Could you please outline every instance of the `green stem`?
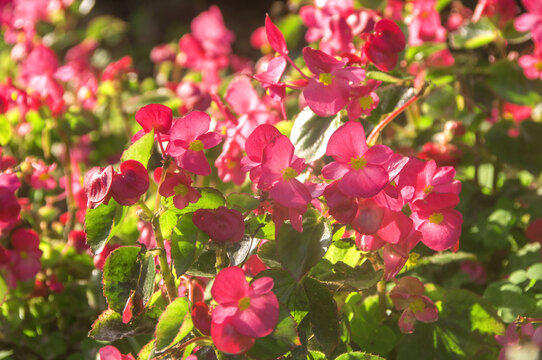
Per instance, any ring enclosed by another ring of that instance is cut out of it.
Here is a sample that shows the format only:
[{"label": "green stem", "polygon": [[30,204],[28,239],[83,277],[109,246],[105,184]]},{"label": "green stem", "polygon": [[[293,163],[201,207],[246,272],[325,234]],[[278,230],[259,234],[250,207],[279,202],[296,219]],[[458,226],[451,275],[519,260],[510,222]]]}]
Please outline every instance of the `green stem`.
[{"label": "green stem", "polygon": [[72,168],[70,152],[70,139],[62,129],[59,122],[58,118],[53,117],[59,135],[65,147],[65,153],[63,159],[63,165],[65,178],[65,182],[67,198],[66,197],[67,205],[68,218],[64,228],[64,232],[63,236],[66,241],[68,240],[69,234],[73,225],[76,211],[75,199],[74,197],[72,183]]},{"label": "green stem", "polygon": [[157,245],[161,250],[158,255],[159,262],[160,268],[160,272],[165,283],[169,302],[171,303],[177,296],[177,292],[173,276],[167,261],[167,256],[165,248],[164,241],[160,228],[159,219],[141,199],[138,203],[139,205],[147,216],[152,219],[151,221]]},{"label": "green stem", "polygon": [[224,245],[222,244],[217,244],[216,249],[216,262],[215,266],[217,271],[217,273],[221,270],[227,267],[227,258],[226,249]]}]

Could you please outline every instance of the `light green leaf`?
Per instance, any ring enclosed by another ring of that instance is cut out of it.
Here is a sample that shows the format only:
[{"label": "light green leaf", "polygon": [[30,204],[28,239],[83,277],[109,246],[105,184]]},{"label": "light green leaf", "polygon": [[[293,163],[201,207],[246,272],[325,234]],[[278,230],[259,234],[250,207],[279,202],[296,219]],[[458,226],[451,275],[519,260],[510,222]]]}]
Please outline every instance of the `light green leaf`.
[{"label": "light green leaf", "polygon": [[179,342],[189,334],[193,327],[191,316],[190,307],[187,298],[178,298],[171,302],[161,316],[156,327],[155,337],[157,341],[155,345],[157,354],[164,352]]}]

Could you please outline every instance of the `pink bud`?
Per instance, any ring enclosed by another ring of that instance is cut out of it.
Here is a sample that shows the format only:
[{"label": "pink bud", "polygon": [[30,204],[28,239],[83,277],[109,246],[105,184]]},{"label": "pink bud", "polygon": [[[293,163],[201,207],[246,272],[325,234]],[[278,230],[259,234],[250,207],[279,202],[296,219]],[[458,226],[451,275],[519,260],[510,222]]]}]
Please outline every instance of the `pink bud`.
[{"label": "pink bud", "polygon": [[89,170],[85,176],[84,181],[84,187],[87,198],[87,208],[93,209],[102,203],[107,204],[111,195],[110,191],[113,179],[113,170],[112,166],[108,166],[104,169],[96,167]]}]

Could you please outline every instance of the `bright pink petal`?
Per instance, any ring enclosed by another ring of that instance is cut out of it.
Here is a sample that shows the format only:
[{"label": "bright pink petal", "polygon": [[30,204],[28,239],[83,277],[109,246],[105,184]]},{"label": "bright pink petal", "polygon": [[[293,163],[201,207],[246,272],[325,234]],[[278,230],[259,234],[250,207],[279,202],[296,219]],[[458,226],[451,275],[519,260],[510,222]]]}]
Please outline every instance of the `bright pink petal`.
[{"label": "bright pink petal", "polygon": [[371,147],[367,150],[363,156],[368,164],[381,165],[388,162],[393,154],[392,150],[388,146],[378,144]]},{"label": "bright pink petal", "polygon": [[528,12],[535,14],[542,15],[542,3],[538,0],[522,0],[523,5],[524,5]]},{"label": "bright pink petal", "polygon": [[349,121],[343,125],[332,134],[329,140],[326,150],[326,155],[332,157],[337,161],[343,163],[348,163],[352,160],[350,159],[359,157],[365,153],[368,149],[365,137],[365,133],[363,127],[359,122]]},{"label": "bright pink petal", "polygon": [[262,178],[265,173],[276,174],[280,174],[285,169],[291,166],[292,162],[292,158],[295,150],[293,145],[287,136],[283,135],[279,135],[271,140],[269,144],[265,147],[263,155],[262,168],[263,173]]},{"label": "bright pink petal", "polygon": [[433,302],[426,296],[421,296],[421,298],[425,305],[425,307],[422,311],[414,312],[414,315],[416,319],[417,320],[425,323],[429,323],[437,321],[438,317],[438,310]]},{"label": "bright pink petal", "polygon": [[268,63],[267,70],[264,72],[254,75],[255,79],[261,82],[271,84],[277,84],[282,76],[286,68],[287,64],[287,60],[283,56],[279,56],[274,58]]},{"label": "bright pink petal", "polygon": [[336,70],[343,68],[347,61],[346,59],[338,60],[332,56],[327,54],[322,51],[314,49],[306,46],[303,50],[303,57],[305,61],[307,66],[312,73],[317,75],[323,73],[330,73]]},{"label": "bright pink petal", "polygon": [[351,170],[349,166],[337,161],[327,164],[322,170],[322,175],[327,179],[339,179],[343,177],[347,172]]},{"label": "bright pink petal", "polygon": [[456,210],[448,209],[441,213],[444,218],[441,223],[434,223],[429,220],[425,221],[418,229],[422,234],[422,242],[430,248],[436,251],[441,251],[452,248],[458,241],[461,233],[462,214]]},{"label": "bright pink petal", "polygon": [[388,243],[396,244],[405,239],[406,239],[412,230],[413,227],[412,220],[407,216],[401,212],[394,212],[387,210],[383,218],[381,226],[377,233],[382,239]]},{"label": "bright pink petal", "polygon": [[212,321],[218,324],[222,324],[223,322],[227,320],[238,312],[238,308],[236,303],[232,302],[231,303],[235,305],[225,306],[218,305],[214,310],[213,308],[212,317]]},{"label": "bright pink petal", "polygon": [[349,88],[348,82],[344,80],[335,78],[330,85],[327,85],[314,79],[310,79],[306,88],[304,89],[303,94],[307,104],[312,111],[319,116],[326,117],[335,115],[348,104]]},{"label": "bright pink petal", "polygon": [[269,194],[272,199],[276,201],[280,204],[287,207],[300,208],[306,207],[308,203],[312,200],[310,193],[302,183],[295,179],[292,179],[288,181],[279,181],[270,189]]},{"label": "bright pink petal", "polygon": [[254,337],[245,336],[239,333],[235,328],[231,320],[219,324],[214,322],[211,323],[211,335],[215,346],[222,352],[230,354],[241,354],[249,350],[253,345],[255,341]]},{"label": "bright pink petal", "polygon": [[542,20],[540,16],[535,14],[527,13],[521,15],[517,17],[514,23],[516,30],[523,32],[531,31],[535,24],[540,21]]},{"label": "bright pink petal", "polygon": [[260,102],[259,96],[248,78],[244,77],[239,77],[230,83],[226,92],[225,99],[237,114],[248,114],[252,110],[257,107]]},{"label": "bright pink petal", "polygon": [[192,111],[185,116],[176,120],[171,127],[170,138],[171,141],[179,140],[183,140],[189,142],[195,140],[202,135],[208,131],[211,119],[208,114],[198,111]]},{"label": "bright pink petal", "polygon": [[264,295],[250,298],[250,307],[245,310],[240,310],[232,319],[232,323],[239,332],[244,335],[254,337],[262,337],[271,333],[278,321],[279,310],[279,306],[277,298],[274,293],[270,292]]},{"label": "bright pink petal", "polygon": [[254,296],[258,296],[262,295],[271,291],[274,285],[273,279],[269,277],[263,277],[253,281],[250,285],[251,287],[251,292],[252,292]]},{"label": "bright pink petal", "polygon": [[211,169],[203,151],[186,150],[181,156],[175,157],[176,162],[179,167],[186,170],[198,175],[207,176],[211,173]]},{"label": "bright pink petal", "polygon": [[211,289],[211,293],[214,299],[220,304],[236,303],[240,299],[248,295],[249,285],[246,280],[244,272],[241,268],[232,266],[221,270],[216,277]]},{"label": "bright pink petal", "polygon": [[257,163],[262,163],[263,154],[265,147],[270,143],[272,139],[282,134],[273,126],[266,124],[258,126],[247,139],[245,143],[245,150],[249,159]]},{"label": "bright pink petal", "polygon": [[356,215],[352,221],[351,225],[354,229],[362,234],[370,235],[375,233],[380,227],[384,214],[384,209],[380,208],[374,201],[369,200],[360,203]]},{"label": "bright pink petal", "polygon": [[121,360],[121,354],[119,350],[113,346],[109,345],[104,347],[99,350],[100,359],[103,360]]},{"label": "bright pink petal", "polygon": [[268,40],[273,50],[277,52],[282,55],[286,56],[288,54],[288,50],[284,36],[280,30],[273,23],[266,13],[265,27]]},{"label": "bright pink petal", "polygon": [[344,193],[351,196],[367,198],[374,196],[384,188],[389,181],[388,175],[382,166],[378,166],[367,165],[359,170],[352,170],[346,174],[339,182],[339,189]]},{"label": "bright pink petal", "polygon": [[222,136],[219,134],[215,132],[208,132],[198,137],[197,140],[201,140],[203,144],[205,149],[208,149],[217,146],[222,140]]},{"label": "bright pink petal", "polygon": [[172,116],[172,111],[169,107],[159,104],[150,104],[143,107],[136,112],[135,118],[137,122],[141,125],[146,132],[150,132],[154,128],[157,132],[161,132],[163,133],[168,132],[171,126],[173,117]]}]

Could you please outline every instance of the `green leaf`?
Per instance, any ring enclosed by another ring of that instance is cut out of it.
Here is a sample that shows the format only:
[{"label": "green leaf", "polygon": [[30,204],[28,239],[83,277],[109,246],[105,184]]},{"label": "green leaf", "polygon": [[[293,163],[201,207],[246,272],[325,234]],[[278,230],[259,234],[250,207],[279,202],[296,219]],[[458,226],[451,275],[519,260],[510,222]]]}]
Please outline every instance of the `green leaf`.
[{"label": "green leaf", "polygon": [[140,272],[141,265],[138,260],[141,248],[137,246],[124,246],[114,250],[108,257],[105,263],[103,273],[103,284],[104,296],[106,297],[109,307],[118,313],[122,313],[130,294],[131,290],[136,289]]},{"label": "green leaf", "polygon": [[229,208],[235,209],[243,213],[247,211],[250,211],[255,209],[259,206],[260,202],[259,200],[248,194],[244,193],[231,193],[226,200]]},{"label": "green leaf", "polygon": [[154,255],[151,253],[146,253],[141,256],[141,263],[140,270],[139,279],[136,290],[136,294],[141,297],[143,305],[146,307],[154,292],[155,284],[156,269]]},{"label": "green leaf", "polygon": [[529,80],[525,78],[522,70],[517,63],[506,60],[501,60],[492,65],[489,69],[490,75],[487,81],[487,85],[496,93],[507,101],[521,105],[533,106],[542,101],[542,85],[539,81]]},{"label": "green leaf", "polygon": [[289,351],[295,346],[300,346],[301,344],[297,333],[296,326],[297,324],[285,306],[281,304],[279,310],[279,319],[275,328],[271,334],[262,338],[257,338],[254,345],[247,354],[252,358],[258,359],[260,360],[275,359]]},{"label": "green leaf", "polygon": [[402,338],[397,349],[398,360],[420,358],[443,359],[478,359],[483,360],[497,359],[500,348],[493,336],[504,334],[504,325],[493,308],[487,301],[475,294],[466,290],[454,289],[446,292],[443,299],[438,321],[427,325],[417,321],[414,333]]},{"label": "green leaf", "polygon": [[79,112],[77,113],[70,111],[66,112],[60,124],[63,129],[70,134],[77,135],[84,135],[88,133],[93,129],[92,125],[93,125],[92,119],[90,119],[91,115],[87,113],[83,113]]},{"label": "green leaf", "polygon": [[124,152],[121,158],[121,161],[132,160],[136,160],[142,164],[147,168],[149,160],[151,156],[154,143],[154,129],[148,133],[143,136],[135,142],[126,150]]},{"label": "green leaf", "polygon": [[121,206],[112,199],[110,199],[107,205],[103,203],[94,209],[87,209],[85,217],[85,230],[87,239],[87,243],[95,254],[100,253],[108,242],[116,232],[127,211],[127,207]]},{"label": "green leaf", "polygon": [[267,214],[262,214],[257,216],[251,215],[248,217],[248,221],[246,221],[248,232],[251,236],[261,239],[275,240],[275,225],[271,219],[271,215]]},{"label": "green leaf", "polygon": [[153,359],[155,355],[154,350],[155,340],[153,339],[143,346],[139,352],[137,358],[137,360],[149,360]]},{"label": "green leaf", "polygon": [[11,140],[12,136],[12,131],[11,126],[9,122],[6,117],[2,114],[0,114],[0,146],[4,146],[8,145]]},{"label": "green leaf", "polygon": [[199,188],[198,190],[201,196],[199,200],[195,203],[189,203],[189,205],[181,210],[178,209],[173,206],[172,200],[173,196],[164,200],[165,206],[169,208],[168,212],[169,211],[179,214],[184,214],[194,212],[199,209],[215,209],[221,206],[225,206],[225,198],[221,192],[213,188],[203,187],[205,188]]},{"label": "green leaf", "polygon": [[525,316],[538,316],[537,311],[540,312],[537,308],[536,301],[529,296],[523,293],[522,289],[517,285],[504,281],[500,282],[495,282],[489,285],[486,289],[483,296],[494,306],[497,308],[497,312],[504,322],[513,322],[518,315]]},{"label": "green leaf", "polygon": [[311,276],[315,277],[326,284],[329,289],[336,291],[351,291],[368,289],[374,287],[381,278],[383,274],[383,270],[375,271],[371,265],[367,262],[360,266],[352,267],[340,261],[334,264],[323,258],[313,269],[311,272]]},{"label": "green leaf", "polygon": [[179,277],[185,273],[196,259],[197,253],[202,250],[204,245],[203,242],[208,240],[208,236],[195,226],[192,221],[192,214],[184,214],[179,219],[171,235],[171,253],[177,277]]},{"label": "green leaf", "polygon": [[408,46],[405,51],[405,55],[404,56],[408,63],[409,62],[416,61],[420,61],[426,58],[432,54],[438,51],[445,49],[447,47],[446,43],[426,43],[419,46]]},{"label": "green leaf", "polygon": [[339,341],[340,329],[337,306],[331,294],[324,284],[310,277],[306,277],[303,281],[303,285],[309,302],[310,312],[309,311],[310,320],[315,337],[327,354],[332,353]]},{"label": "green leaf", "polygon": [[289,273],[283,270],[271,269],[259,273],[255,278],[255,279],[266,276],[272,278],[274,282],[273,292],[275,293],[280,303],[286,304],[289,308],[290,312],[294,319],[298,325],[305,317],[309,311],[309,303],[303,286],[295,281]]},{"label": "green leaf", "polygon": [[455,31],[451,35],[451,47],[457,49],[474,49],[486,45],[495,41],[499,35],[497,30],[489,18],[483,16],[477,23],[468,22]]},{"label": "green leaf", "polygon": [[303,23],[300,17],[294,14],[290,14],[281,18],[281,20],[277,22],[277,27],[280,29],[284,36],[288,47],[292,48],[296,46],[301,38],[302,34]]},{"label": "green leaf", "polygon": [[320,158],[325,155],[327,144],[329,139],[335,130],[341,126],[340,115],[329,117],[321,117],[316,115],[307,107],[298,114],[290,134],[290,138],[295,148],[295,155],[299,157],[304,158],[306,162],[311,162]]},{"label": "green leaf", "polygon": [[109,308],[103,312],[93,324],[89,333],[88,336],[97,340],[106,341],[115,341],[122,338],[145,334],[152,334],[156,325],[161,311],[153,308],[138,316],[133,317],[130,322],[126,324],[122,322],[122,315]]},{"label": "green leaf", "polygon": [[293,277],[299,280],[322,258],[331,242],[332,236],[330,222],[313,209],[307,211],[303,217],[303,232],[298,232],[288,223],[283,224],[277,238],[277,250],[280,261],[284,268],[291,273]]},{"label": "green leaf", "polygon": [[383,360],[385,359],[381,357],[376,355],[370,354],[363,352],[352,352],[344,354],[343,354],[337,357],[335,360]]},{"label": "green leaf", "polygon": [[160,215],[159,219],[159,224],[161,232],[164,238],[170,238],[179,218],[179,214],[177,213],[176,209],[168,209]]},{"label": "green leaf", "polygon": [[401,106],[417,94],[417,92],[415,88],[402,85],[392,84],[379,87],[376,91],[380,99],[379,105],[371,114],[367,119],[374,123],[377,123],[383,115],[390,113]]},{"label": "green leaf", "polygon": [[383,82],[390,83],[396,83],[402,81],[402,79],[398,78],[395,77],[383,72],[375,71],[369,71],[365,74],[367,79],[379,80]]},{"label": "green leaf", "polygon": [[216,259],[216,253],[214,249],[207,249],[201,253],[195,262],[190,267],[186,272],[189,275],[194,276],[211,277],[211,278],[216,276],[216,269],[215,265]]},{"label": "green leaf", "polygon": [[126,29],[126,23],[118,18],[108,15],[103,15],[95,18],[87,25],[86,30],[86,38],[93,38],[97,40],[103,40],[115,43],[119,41],[122,35]]},{"label": "green leaf", "polygon": [[538,263],[531,266],[527,269],[527,277],[530,279],[538,280],[542,280],[542,263]]},{"label": "green leaf", "polygon": [[[324,259],[327,259],[332,265],[340,261],[350,266],[351,267],[355,267],[358,263],[361,257],[361,254],[354,243],[346,241],[341,240],[337,240],[332,243],[329,248],[324,257]],[[346,227],[341,227],[342,232],[343,234]]]},{"label": "green leaf", "polygon": [[393,350],[396,340],[396,335],[390,327],[382,324],[382,319],[380,313],[378,296],[370,296],[363,299],[359,292],[355,292],[348,296],[342,309],[345,319],[348,319],[350,330],[350,336],[353,342],[359,346],[363,350],[385,356]]},{"label": "green leaf", "polygon": [[5,300],[6,299],[9,292],[9,289],[1,274],[0,275],[0,305],[2,305]]},{"label": "green leaf", "polygon": [[191,316],[190,307],[187,298],[178,298],[171,302],[161,316],[156,327],[155,337],[156,339],[156,353],[158,354],[168,349],[176,344],[189,334],[193,327]]}]

